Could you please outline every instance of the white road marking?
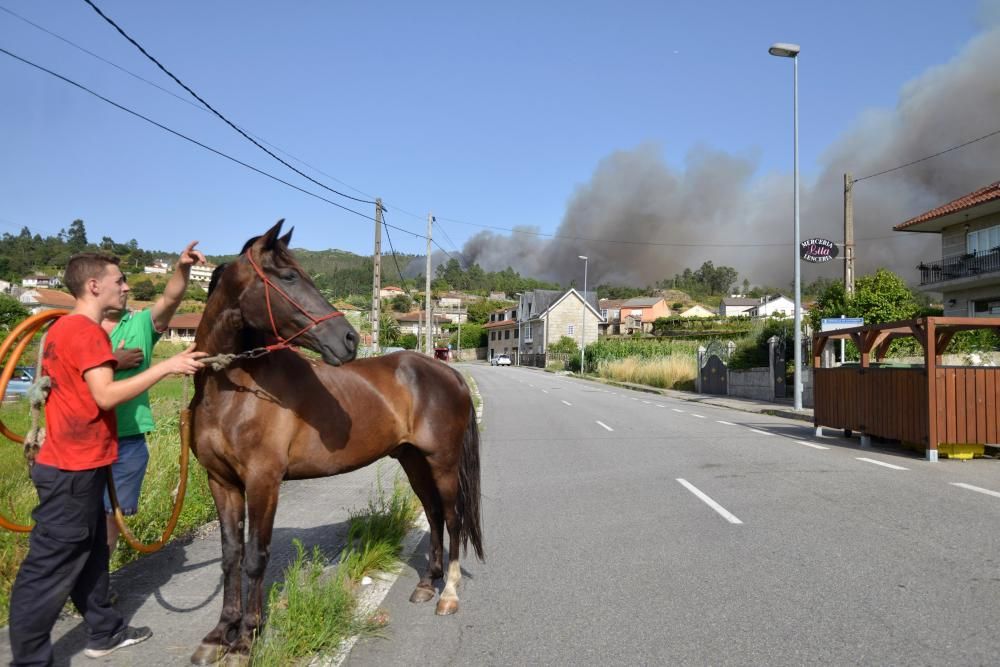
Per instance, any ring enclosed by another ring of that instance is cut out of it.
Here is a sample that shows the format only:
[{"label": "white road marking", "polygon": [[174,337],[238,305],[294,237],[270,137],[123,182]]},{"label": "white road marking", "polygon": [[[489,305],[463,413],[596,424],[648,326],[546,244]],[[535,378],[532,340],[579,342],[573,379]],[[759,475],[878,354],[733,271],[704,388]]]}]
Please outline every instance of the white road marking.
[{"label": "white road marking", "polygon": [[862,461],[874,464],[892,469],[899,470],[908,470],[910,469],[900,466],[884,462],[869,458],[863,457],[856,457],[856,459]]},{"label": "white road marking", "polygon": [[596,423],[605,429],[610,432],[611,432],[615,429],[612,428],[600,421],[596,421]]},{"label": "white road marking", "polygon": [[656,406],[661,408],[665,408],[666,406],[662,404],[656,404]]},{"label": "white road marking", "polygon": [[542,388],[542,393],[548,394],[549,392],[547,390],[543,389]]},{"label": "white road marking", "polygon": [[771,436],[773,434],[769,432],[757,429],[751,428],[750,429],[751,431],[759,434]]},{"label": "white road marking", "polygon": [[828,450],[829,447],[824,446],[804,441],[800,440],[793,441],[798,444],[817,449],[824,450]]},{"label": "white road marking", "polygon": [[736,424],[726,421],[720,420],[716,420],[717,422],[718,423],[731,426],[736,426]]},{"label": "white road marking", "polygon": [[641,401],[645,404],[651,404],[651,401],[643,400]]},{"label": "white road marking", "polygon": [[681,478],[675,479],[697,497],[718,513],[729,522],[735,524],[742,524],[743,522],[720,505],[696,487],[686,480]]},{"label": "white road marking", "polygon": [[1000,492],[994,491],[964,483],[951,483],[951,485],[973,491],[996,497],[1000,498]]},{"label": "white road marking", "polygon": [[572,404],[570,402],[563,400],[561,402],[568,406],[572,406]]},{"label": "white road marking", "polygon": [[692,417],[703,419],[705,419],[705,416],[693,413],[690,413]]},{"label": "white road marking", "polygon": [[683,413],[686,411],[674,408],[670,408],[672,409],[672,411],[679,413]]}]

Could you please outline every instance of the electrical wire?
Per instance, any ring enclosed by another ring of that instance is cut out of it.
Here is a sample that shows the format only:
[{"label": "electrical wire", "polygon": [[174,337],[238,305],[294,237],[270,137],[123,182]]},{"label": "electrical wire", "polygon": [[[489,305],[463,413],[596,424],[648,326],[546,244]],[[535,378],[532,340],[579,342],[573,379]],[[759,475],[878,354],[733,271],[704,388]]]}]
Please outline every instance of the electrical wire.
[{"label": "electrical wire", "polygon": [[360,203],[375,204],[374,201],[358,198],[336,190],[311,177],[278,156],[229,120],[171,72],[154,57],[150,54],[134,39],[130,36],[113,20],[101,11],[92,0],[83,0],[100,16],[114,28],[146,57],[173,80],[214,114],[242,136],[273,158],[291,170],[315,184],[337,195]]},{"label": "electrical wire", "polygon": [[[343,210],[370,221],[374,221],[374,218],[289,182],[281,178],[238,159],[169,127],[110,99],[71,79],[0,47],[0,52],[12,58],[46,73],[95,97],[123,111],[208,151],[242,166],[254,172],[271,179],[295,190],[325,202]],[[427,236],[399,227],[392,226],[398,231],[425,240]]]},{"label": "electrical wire", "polygon": [[874,173],[851,181],[852,184],[902,169],[964,147],[991,137],[1000,134],[1000,130],[996,130],[985,135],[930,155],[899,165],[895,167]]},{"label": "electrical wire", "polygon": [[[69,39],[42,26],[26,18],[7,8],[0,5],[0,10],[86,54],[124,73],[133,78],[161,91],[201,112],[212,113],[203,106],[192,101],[186,97],[179,95],[152,81],[93,52]],[[324,176],[364,196],[374,198],[374,196],[353,186],[309,163],[270,142],[259,135],[243,128],[242,129],[255,139],[278,152]]]}]

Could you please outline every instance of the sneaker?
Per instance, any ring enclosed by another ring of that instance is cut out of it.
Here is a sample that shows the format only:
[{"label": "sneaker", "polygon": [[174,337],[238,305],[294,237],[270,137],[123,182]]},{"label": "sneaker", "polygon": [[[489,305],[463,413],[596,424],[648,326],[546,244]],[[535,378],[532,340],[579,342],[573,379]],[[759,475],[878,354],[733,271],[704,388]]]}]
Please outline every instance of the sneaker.
[{"label": "sneaker", "polygon": [[89,658],[100,658],[106,656],[119,649],[137,644],[149,639],[152,635],[151,629],[147,627],[135,627],[127,626],[115,644],[107,648],[86,648],[83,654]]}]

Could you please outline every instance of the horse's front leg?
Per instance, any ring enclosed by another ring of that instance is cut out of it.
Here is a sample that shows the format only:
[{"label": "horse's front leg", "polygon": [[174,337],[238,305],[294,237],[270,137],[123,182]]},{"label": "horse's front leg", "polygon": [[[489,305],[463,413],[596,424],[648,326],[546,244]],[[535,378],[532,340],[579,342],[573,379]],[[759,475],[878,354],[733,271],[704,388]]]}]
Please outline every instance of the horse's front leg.
[{"label": "horse's front leg", "polygon": [[222,564],[224,589],[222,610],[218,624],[204,637],[201,644],[191,657],[191,662],[197,665],[210,665],[220,660],[227,652],[231,643],[235,641],[242,616],[242,579],[240,564],[243,554],[244,533],[243,528],[245,499],[241,489],[214,479],[210,476],[209,485],[217,507],[222,543]]},{"label": "horse's front leg", "polygon": [[283,474],[283,465],[258,465],[261,471],[247,481],[246,493],[249,527],[243,565],[248,581],[248,591],[246,605],[237,639],[232,648],[233,653],[248,657],[262,619],[264,599],[263,592],[264,578],[270,555],[270,546],[281,478]]}]

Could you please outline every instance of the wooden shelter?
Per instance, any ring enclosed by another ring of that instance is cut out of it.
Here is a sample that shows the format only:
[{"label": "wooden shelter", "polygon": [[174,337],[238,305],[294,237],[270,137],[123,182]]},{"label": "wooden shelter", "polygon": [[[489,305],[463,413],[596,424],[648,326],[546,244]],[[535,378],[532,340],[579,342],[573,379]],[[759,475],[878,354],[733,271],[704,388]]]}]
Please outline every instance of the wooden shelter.
[{"label": "wooden shelter", "polygon": [[[1000,329],[1000,318],[927,317],[919,319],[816,333],[813,343],[814,423],[818,429],[825,426],[861,433],[863,447],[875,436],[924,446],[927,460],[936,462],[939,448],[951,451],[957,445],[983,445],[1000,443],[1000,367],[943,366],[942,357],[954,335],[959,331],[979,329]],[[924,350],[924,365],[912,367],[880,366],[892,341],[904,337],[914,337]],[[831,368],[822,368],[823,351],[831,339],[851,339],[860,352],[860,363]]]}]

